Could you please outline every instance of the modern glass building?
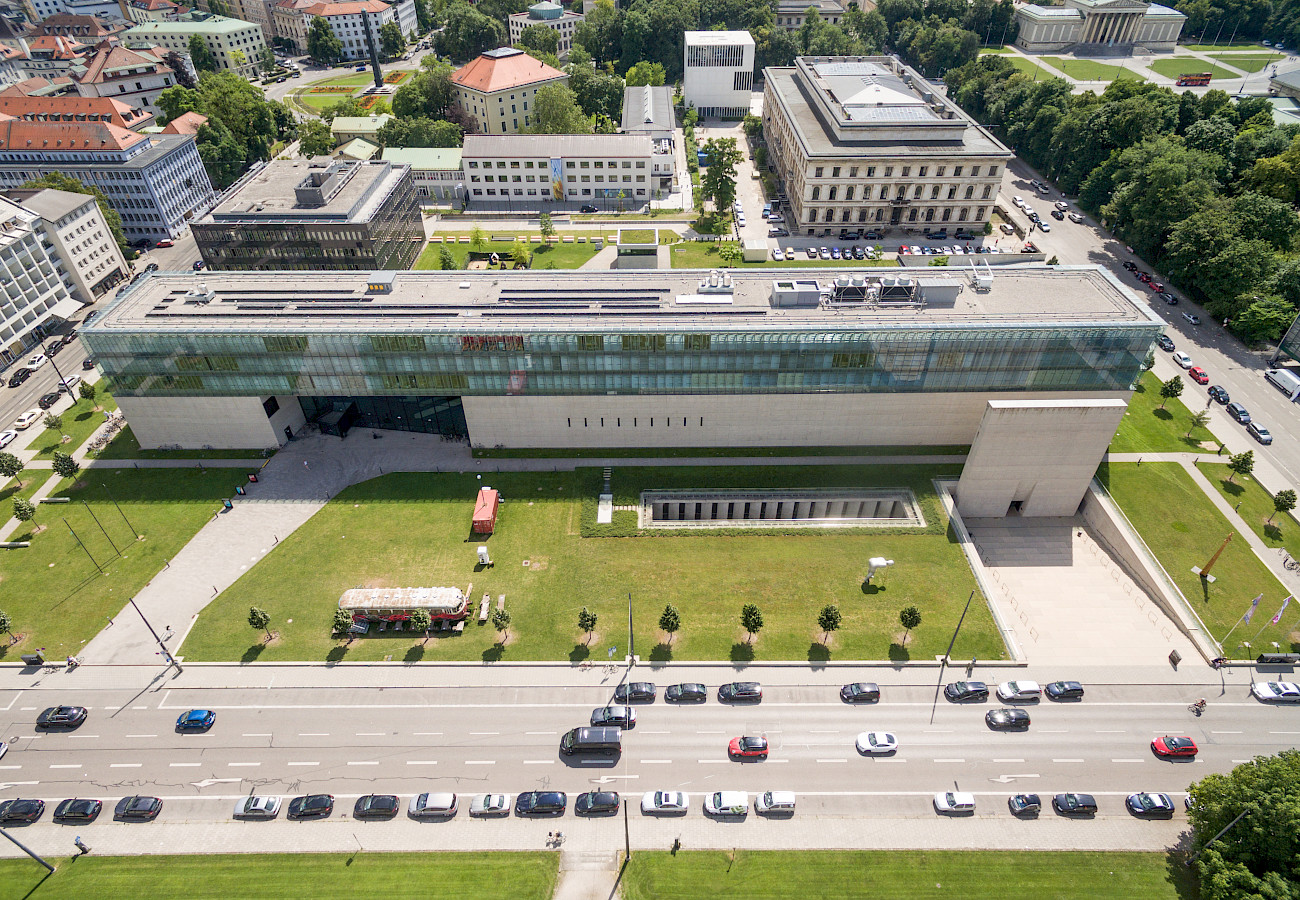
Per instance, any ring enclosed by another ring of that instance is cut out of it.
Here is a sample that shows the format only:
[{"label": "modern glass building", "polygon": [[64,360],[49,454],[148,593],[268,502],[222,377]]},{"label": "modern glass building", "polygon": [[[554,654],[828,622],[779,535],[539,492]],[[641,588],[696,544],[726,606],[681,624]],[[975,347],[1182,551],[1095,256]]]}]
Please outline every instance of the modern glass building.
[{"label": "modern glass building", "polygon": [[779,281],[755,272],[722,276],[685,271],[473,273],[225,273],[155,275],[142,281],[82,333],[143,445],[274,446],[285,430],[342,410],[357,425],[469,436],[475,444],[515,446],[729,446],[795,444],[970,444],[989,399],[1127,398],[1163,322],[1099,267],[1008,269],[977,280],[961,270],[854,270],[855,278],[834,270],[786,270]]}]

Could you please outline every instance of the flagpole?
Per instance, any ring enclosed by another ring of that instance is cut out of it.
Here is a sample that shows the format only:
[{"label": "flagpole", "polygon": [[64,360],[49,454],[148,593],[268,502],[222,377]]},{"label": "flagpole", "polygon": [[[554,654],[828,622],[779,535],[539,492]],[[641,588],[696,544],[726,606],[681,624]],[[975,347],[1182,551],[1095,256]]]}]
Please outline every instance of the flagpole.
[{"label": "flagpole", "polygon": [[1257,608],[1262,597],[1262,594],[1255,598],[1247,612],[1238,620],[1222,640],[1221,645],[1225,645],[1228,638],[1242,622],[1249,624],[1250,620]]},{"label": "flagpole", "polygon": [[1252,640],[1252,642],[1258,639],[1262,632],[1272,625],[1278,624],[1289,602],[1295,595],[1289,595],[1284,600],[1282,605],[1277,614],[1264,626],[1260,629]]}]

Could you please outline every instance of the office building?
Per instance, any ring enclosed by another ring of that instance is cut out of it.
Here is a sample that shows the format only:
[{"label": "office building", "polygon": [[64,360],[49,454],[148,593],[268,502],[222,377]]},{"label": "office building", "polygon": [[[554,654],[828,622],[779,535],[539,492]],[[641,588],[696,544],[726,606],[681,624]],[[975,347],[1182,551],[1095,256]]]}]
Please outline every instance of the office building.
[{"label": "office building", "polygon": [[524,29],[530,26],[539,26],[549,28],[557,33],[557,56],[562,59],[566,58],[571,49],[574,31],[584,20],[583,14],[566,11],[563,6],[550,0],[542,0],[529,6],[527,11],[508,16],[509,35],[511,44],[517,44]]},{"label": "office building", "polygon": [[310,160],[274,160],[250,171],[225,193],[210,214],[194,222],[191,229],[204,260],[212,270],[360,270],[405,269],[411,267],[424,243],[422,218],[408,166],[385,161],[338,161],[323,157]]},{"label": "office building", "polygon": [[391,147],[383,149],[383,160],[410,167],[412,180],[417,196],[422,200],[426,199],[449,203],[460,203],[464,198],[464,179],[461,160],[462,148],[398,148]]},{"label": "office building", "polygon": [[191,217],[206,211],[213,201],[213,191],[192,135],[142,135],[106,122],[65,123],[0,120],[0,189],[13,189],[55,170],[88,185],[98,187],[121,217],[127,240],[175,238],[181,235]]},{"label": "office building", "polygon": [[750,113],[754,77],[755,43],[748,31],[691,31],[685,33],[683,95],[686,106],[695,108],[700,117],[717,117],[738,119]]},{"label": "office building", "polygon": [[87,15],[110,20],[114,19],[129,20],[129,16],[123,2],[119,0],[28,0],[35,21],[42,21],[51,16],[60,14]]},{"label": "office building", "polygon": [[153,113],[110,97],[84,97],[77,95],[69,95],[50,97],[31,96],[19,94],[0,94],[0,113],[18,119],[43,122],[82,122],[105,121],[129,130],[141,130],[154,124],[155,118]]},{"label": "office building", "polygon": [[908,230],[981,229],[991,216],[1004,167],[1014,154],[906,65],[891,57],[841,58],[799,57],[793,67],[766,68],[763,117],[768,156],[789,209],[784,209],[790,231],[810,236],[830,229],[900,227]]},{"label": "office building", "polygon": [[465,135],[461,156],[465,186],[471,198],[488,201],[507,199],[513,201],[566,200],[571,202],[597,198],[627,201],[627,205],[642,205],[655,197],[655,191],[671,189],[674,164],[671,148],[644,135],[596,134],[588,135]]},{"label": "office building", "polygon": [[413,0],[391,3],[380,0],[342,0],[342,2],[318,2],[301,8],[300,13],[303,22],[301,36],[303,50],[306,46],[306,34],[312,19],[318,17],[325,19],[342,44],[344,59],[369,59],[369,54],[364,19],[368,15],[377,51],[383,53],[378,30],[389,22],[397,24],[405,38],[418,29]]},{"label": "office building", "polygon": [[82,304],[91,304],[130,276],[130,270],[94,197],[86,194],[52,189],[8,191],[7,198],[40,216],[40,229],[53,250],[66,284],[70,278],[70,295]]},{"label": "office building", "polygon": [[628,134],[644,134],[650,136],[653,140],[675,142],[677,125],[671,86],[625,86],[622,114],[621,131]]},{"label": "office building", "polygon": [[85,71],[76,80],[76,90],[82,97],[110,97],[156,114],[160,112],[156,105],[157,96],[176,83],[175,73],[165,61],[161,50],[145,49],[131,49],[118,45],[102,45],[86,60]]},{"label": "office building", "polygon": [[40,214],[11,200],[0,197],[0,359],[6,365],[24,356],[38,338],[83,307],[73,296],[60,261],[46,236],[45,223]]},{"label": "office building", "polygon": [[[829,23],[838,25],[845,12],[845,4],[839,0],[778,0],[775,17],[775,24],[787,30],[798,30],[804,23],[810,10],[816,10],[821,19]],[[859,0],[865,12],[875,8],[875,4],[869,0]]]},{"label": "office building", "polygon": [[202,13],[189,13],[174,21],[157,21],[136,25],[122,35],[123,44],[128,48],[145,49],[158,47],[166,51],[187,51],[191,36],[198,35],[214,56],[219,72],[232,72],[246,78],[254,78],[259,70],[261,52],[267,48],[261,26],[243,20]]},{"label": "office building", "polygon": [[1169,7],[1140,0],[1065,0],[1064,6],[1017,5],[1015,13],[1018,30],[1016,45],[1031,52],[1070,50],[1090,51],[1143,48],[1143,52],[1175,50],[1187,16]]},{"label": "office building", "polygon": [[531,126],[530,105],[538,89],[549,84],[567,84],[568,75],[514,48],[500,48],[486,52],[452,74],[453,98],[480,134],[516,133]]},{"label": "office building", "polygon": [[127,0],[127,11],[132,22],[139,24],[162,21],[175,21],[180,15],[183,8],[172,0]]}]

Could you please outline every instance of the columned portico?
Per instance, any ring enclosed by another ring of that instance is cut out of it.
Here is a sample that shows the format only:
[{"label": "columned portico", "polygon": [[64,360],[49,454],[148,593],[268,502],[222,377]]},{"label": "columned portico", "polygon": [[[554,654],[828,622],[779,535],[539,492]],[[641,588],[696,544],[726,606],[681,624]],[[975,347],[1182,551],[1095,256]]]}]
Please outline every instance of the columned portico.
[{"label": "columned portico", "polygon": [[1137,43],[1147,50],[1167,51],[1175,48],[1186,17],[1174,9],[1144,0],[1065,0],[1065,6],[1046,7],[1028,3],[1017,7],[1016,18],[1019,28],[1016,45],[1029,52],[1054,52],[1074,46],[1081,48],[1131,48]]}]

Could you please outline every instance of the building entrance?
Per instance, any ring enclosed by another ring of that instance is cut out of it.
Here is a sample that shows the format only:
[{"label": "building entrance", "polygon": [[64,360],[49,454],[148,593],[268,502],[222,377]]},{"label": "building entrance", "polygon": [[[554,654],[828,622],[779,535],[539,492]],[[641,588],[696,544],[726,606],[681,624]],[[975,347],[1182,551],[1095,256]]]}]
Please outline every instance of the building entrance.
[{"label": "building entrance", "polygon": [[460,397],[432,396],[379,396],[371,397],[327,396],[300,396],[299,401],[308,422],[319,422],[322,418],[339,411],[351,412],[350,426],[438,434],[450,437],[467,437],[468,431]]}]

